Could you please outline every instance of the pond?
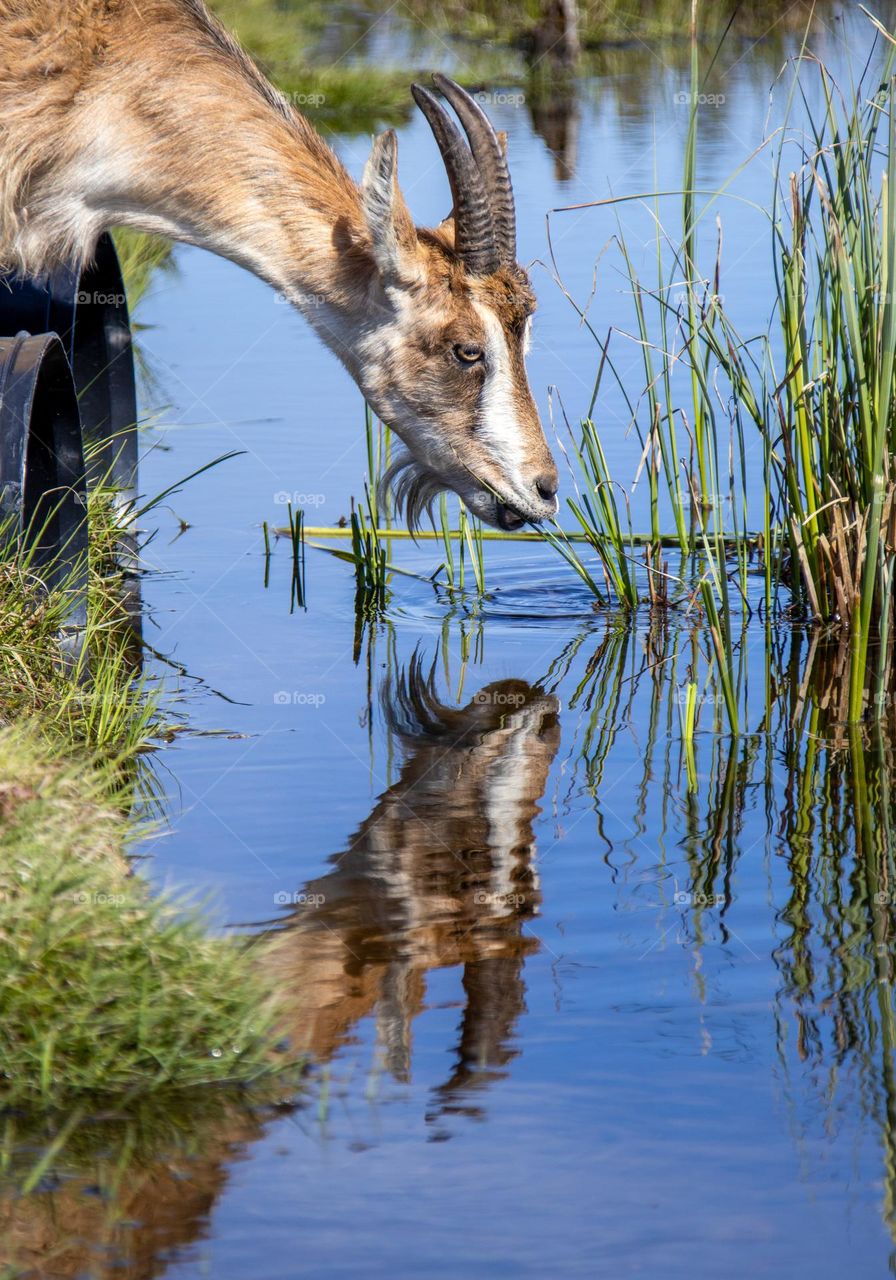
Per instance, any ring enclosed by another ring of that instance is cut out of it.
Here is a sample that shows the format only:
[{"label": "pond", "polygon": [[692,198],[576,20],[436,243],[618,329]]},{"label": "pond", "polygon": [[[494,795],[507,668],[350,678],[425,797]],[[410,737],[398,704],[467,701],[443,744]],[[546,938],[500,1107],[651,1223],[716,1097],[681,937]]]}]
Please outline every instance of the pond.
[{"label": "pond", "polygon": [[[169,496],[144,556],[144,631],[171,710],[185,725],[153,763],[164,798],[164,829],[141,848],[154,883],[208,896],[217,926],[276,930],[278,976],[294,1009],[293,1044],[310,1055],[307,1095],[254,1124],[220,1114],[101,1197],[99,1164],[40,1194],[23,1229],[58,1245],[56,1274],[191,1277],[389,1276],[884,1275],[892,1268],[896,1186],[892,902],[888,890],[893,750],[887,734],[831,733],[804,679],[812,637],[753,618],[740,643],[752,719],[738,741],[718,732],[712,691],[703,694],[692,762],[682,748],[679,717],[698,625],[692,614],[603,610],[546,546],[486,544],[487,597],[447,592],[424,580],[441,563],[436,544],[400,545],[395,560],[421,577],[394,575],[385,612],[358,619],[351,567],[309,547],[302,605],[294,606],[288,543],[266,556],[262,523],[284,525],[287,499],[314,525],[334,525],[362,491],[367,462],[361,395],[300,317],[248,273],[198,250],[178,246],[136,307],[146,419],[140,488],[151,496],[231,449],[241,451]],[[629,193],[680,190],[686,129],[687,48],[635,41],[600,55],[553,111],[529,110],[524,90],[494,83],[484,97],[495,124],[509,132],[523,262],[532,262],[539,307],[529,371],[538,402],[560,431],[589,411],[600,350],[565,294],[585,304],[594,334],[617,326],[619,378],[641,387],[630,292],[611,241],[621,226],[641,265],[655,252],[650,208],[634,204],[550,214],[552,266],[545,213]],[[698,186],[717,190],[775,125],[771,87],[798,36],[772,43],[739,38],[724,46],[701,111]],[[723,204],[723,288],[749,333],[769,324],[768,163],[763,154],[738,176]],[[432,224],[448,210],[447,185],[426,123],[416,114],[399,131],[400,179],[418,223]],[[630,485],[642,453],[623,395],[607,381],[594,411],[613,474]],[[864,61],[872,40],[858,19],[821,22],[814,46],[840,74]],[[465,47],[400,29],[415,58],[463,72]],[[373,23],[351,57],[384,62],[391,46]],[[357,176],[370,146],[365,135],[331,139]],[[631,498],[634,527],[646,529],[646,486]],[[762,486],[762,454],[757,441],[749,479]]]}]

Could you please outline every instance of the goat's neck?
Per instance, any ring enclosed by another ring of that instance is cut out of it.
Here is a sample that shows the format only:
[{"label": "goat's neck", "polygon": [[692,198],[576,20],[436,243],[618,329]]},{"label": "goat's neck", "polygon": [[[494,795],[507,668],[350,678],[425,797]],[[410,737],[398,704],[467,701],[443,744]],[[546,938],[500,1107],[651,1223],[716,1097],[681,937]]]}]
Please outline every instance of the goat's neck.
[{"label": "goat's neck", "polygon": [[336,158],[301,117],[279,118],[273,108],[250,115],[240,110],[231,130],[224,123],[220,134],[199,122],[183,122],[167,137],[152,140],[146,149],[136,145],[130,153],[130,179],[119,189],[113,179],[107,194],[104,221],[117,221],[199,245],[242,264],[311,313],[322,302],[345,307],[357,291],[359,268],[365,260],[357,245],[363,237],[358,189]]},{"label": "goat's neck", "polygon": [[154,65],[131,64],[128,75],[98,76],[99,86],[86,96],[71,129],[64,168],[56,170],[52,181],[33,189],[24,229],[26,259],[30,232],[39,257],[42,239],[66,246],[70,257],[88,254],[98,232],[111,225],[126,225],[201,246],[247,267],[300,308],[338,355],[348,358],[343,342],[362,321],[371,275],[358,188],[330,148],[308,122],[275,93],[250,63],[207,50],[205,61],[190,48],[181,68],[161,80]]}]

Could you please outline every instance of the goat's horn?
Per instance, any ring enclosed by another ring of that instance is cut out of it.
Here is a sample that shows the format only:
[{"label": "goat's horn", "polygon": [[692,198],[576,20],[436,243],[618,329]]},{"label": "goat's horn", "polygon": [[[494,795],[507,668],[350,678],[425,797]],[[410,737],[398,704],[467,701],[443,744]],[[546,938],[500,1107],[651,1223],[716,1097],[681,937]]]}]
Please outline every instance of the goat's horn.
[{"label": "goat's horn", "polygon": [[474,158],[483,178],[494,222],[496,243],[501,261],[508,264],[516,261],[516,223],[514,197],[505,151],[488,117],[477,100],[451,79],[440,73],[434,73],[433,82],[455,110],[467,135]]},{"label": "goat's horn", "polygon": [[454,205],[455,229],[455,247],[470,273],[486,276],[496,270],[502,260],[496,242],[494,220],[483,176],[470,148],[446,111],[430,91],[417,84],[412,84],[411,89],[415,100],[429,123],[445,164]]}]

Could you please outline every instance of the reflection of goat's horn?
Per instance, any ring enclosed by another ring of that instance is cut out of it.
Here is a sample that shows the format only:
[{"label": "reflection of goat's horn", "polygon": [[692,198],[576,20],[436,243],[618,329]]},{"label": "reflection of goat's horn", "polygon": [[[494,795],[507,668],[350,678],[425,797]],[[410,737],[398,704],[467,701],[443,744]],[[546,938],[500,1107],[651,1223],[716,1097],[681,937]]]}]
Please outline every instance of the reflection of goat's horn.
[{"label": "reflection of goat's horn", "polygon": [[500,261],[504,264],[514,263],[516,256],[516,222],[513,190],[506,158],[506,150],[483,109],[473,97],[452,80],[440,73],[435,73],[432,80],[457,113],[467,135],[476,164],[482,176],[494,224],[495,241]]},{"label": "reflection of goat's horn", "polygon": [[411,87],[415,100],[430,124],[446,168],[454,206],[456,251],[472,274],[487,275],[496,270],[501,261],[496,240],[496,229],[484,178],[472,152],[449,115],[430,91],[414,83]]}]

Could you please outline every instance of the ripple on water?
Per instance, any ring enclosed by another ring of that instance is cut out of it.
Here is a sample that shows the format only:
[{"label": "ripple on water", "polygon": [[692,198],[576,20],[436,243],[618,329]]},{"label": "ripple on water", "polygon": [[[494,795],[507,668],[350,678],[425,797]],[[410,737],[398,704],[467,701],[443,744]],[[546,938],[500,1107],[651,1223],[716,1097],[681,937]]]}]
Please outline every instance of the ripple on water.
[{"label": "ripple on water", "polygon": [[[558,559],[555,563],[539,555],[515,556],[496,565],[489,562],[489,548],[486,552],[486,594],[479,600],[472,590],[463,596],[456,592],[458,612],[465,612],[474,617],[497,622],[517,620],[536,628],[587,622],[595,617],[595,601],[592,594],[567,566]],[[396,611],[403,619],[442,625],[446,616],[446,603],[451,602],[448,591],[427,588],[409,593],[399,588],[401,598]]]}]

